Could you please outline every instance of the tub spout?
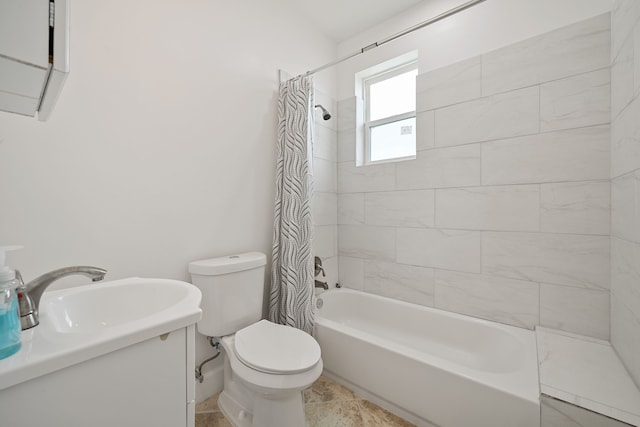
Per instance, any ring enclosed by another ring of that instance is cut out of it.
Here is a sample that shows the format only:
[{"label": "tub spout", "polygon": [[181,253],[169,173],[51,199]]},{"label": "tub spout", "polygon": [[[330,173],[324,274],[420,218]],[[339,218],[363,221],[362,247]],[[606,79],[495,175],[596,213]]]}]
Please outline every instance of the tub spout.
[{"label": "tub spout", "polygon": [[326,290],[328,290],[328,284],[326,282],[322,282],[317,280],[315,280],[315,288],[322,288]]}]

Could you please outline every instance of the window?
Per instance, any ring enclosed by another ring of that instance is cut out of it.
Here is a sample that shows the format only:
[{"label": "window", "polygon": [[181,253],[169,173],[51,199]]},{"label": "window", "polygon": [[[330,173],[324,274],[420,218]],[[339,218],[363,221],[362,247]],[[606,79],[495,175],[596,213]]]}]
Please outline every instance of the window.
[{"label": "window", "polygon": [[366,78],[363,82],[365,109],[364,131],[365,137],[365,164],[411,158],[415,158],[416,152],[416,79],[418,72],[416,61]]}]

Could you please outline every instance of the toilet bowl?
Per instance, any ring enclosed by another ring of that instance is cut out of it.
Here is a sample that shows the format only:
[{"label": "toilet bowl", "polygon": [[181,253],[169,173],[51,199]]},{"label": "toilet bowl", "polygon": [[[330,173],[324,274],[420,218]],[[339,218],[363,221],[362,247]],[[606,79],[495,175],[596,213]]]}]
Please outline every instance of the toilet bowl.
[{"label": "toilet bowl", "polygon": [[318,344],[310,335],[296,329],[262,320],[232,335],[223,337],[221,342],[225,355],[225,372],[224,389],[219,398],[218,404],[225,416],[236,426],[295,427],[305,426],[304,407],[302,397],[302,391],[311,385],[321,375],[323,367]]},{"label": "toilet bowl", "polygon": [[304,407],[302,392],[320,376],[323,366],[319,344],[311,335],[292,327],[277,324],[261,319],[262,310],[265,255],[255,252],[193,262],[188,265],[193,284],[200,288],[203,296],[201,306],[204,315],[197,325],[198,332],[217,339],[221,345],[224,356],[224,386],[218,401],[219,406],[225,416],[235,427],[299,427],[305,425]]}]

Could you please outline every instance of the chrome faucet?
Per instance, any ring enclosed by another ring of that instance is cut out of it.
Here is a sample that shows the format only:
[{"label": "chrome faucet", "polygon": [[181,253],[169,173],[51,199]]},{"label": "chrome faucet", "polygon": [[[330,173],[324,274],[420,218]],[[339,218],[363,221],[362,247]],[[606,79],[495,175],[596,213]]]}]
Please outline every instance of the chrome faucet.
[{"label": "chrome faucet", "polygon": [[[316,277],[321,274],[322,274],[323,277],[326,277],[324,269],[322,265],[322,261],[320,257],[316,256],[314,258],[314,263],[315,275]],[[328,290],[328,284],[325,282],[320,281],[316,279],[315,282],[315,288],[324,288],[322,289]]]},{"label": "chrome faucet", "polygon": [[315,288],[321,288],[327,290],[328,290],[328,286],[327,282],[322,282],[316,279],[315,282]]},{"label": "chrome faucet", "polygon": [[19,283],[17,290],[19,306],[20,318],[22,330],[29,329],[38,325],[39,321],[38,315],[41,296],[47,287],[55,281],[64,277],[72,275],[83,275],[91,278],[92,282],[96,282],[103,279],[107,271],[101,268],[86,266],[75,266],[57,269],[44,274],[25,284],[19,271],[16,270],[16,278]]}]

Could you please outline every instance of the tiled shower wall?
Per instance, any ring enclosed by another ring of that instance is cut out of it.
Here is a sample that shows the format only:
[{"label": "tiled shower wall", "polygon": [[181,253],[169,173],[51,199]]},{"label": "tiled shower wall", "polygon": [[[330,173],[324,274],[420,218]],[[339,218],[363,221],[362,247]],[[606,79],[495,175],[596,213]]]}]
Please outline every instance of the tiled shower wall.
[{"label": "tiled shower wall", "polygon": [[640,385],[640,95],[640,1],[632,0],[618,1],[614,3],[612,14],[612,67],[611,71],[612,95],[611,103],[612,137],[611,153],[612,159],[611,182],[612,186],[611,291],[611,340],[617,352],[637,384]]},{"label": "tiled shower wall", "polygon": [[316,278],[333,286],[338,280],[337,227],[337,173],[336,169],[337,161],[337,103],[332,97],[322,90],[316,89],[315,94],[315,103],[323,105],[332,114],[332,118],[326,122],[322,117],[321,109],[315,109],[313,152],[313,164],[314,190],[312,202],[314,229],[313,244],[314,254],[322,259],[326,275]]},{"label": "tiled shower wall", "polygon": [[338,240],[340,281],[343,285],[382,295],[532,329],[537,324],[601,338],[609,338],[610,130],[610,17],[608,13],[418,76],[418,100],[417,159],[356,168],[355,98],[339,101],[338,152]]}]

